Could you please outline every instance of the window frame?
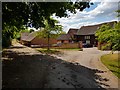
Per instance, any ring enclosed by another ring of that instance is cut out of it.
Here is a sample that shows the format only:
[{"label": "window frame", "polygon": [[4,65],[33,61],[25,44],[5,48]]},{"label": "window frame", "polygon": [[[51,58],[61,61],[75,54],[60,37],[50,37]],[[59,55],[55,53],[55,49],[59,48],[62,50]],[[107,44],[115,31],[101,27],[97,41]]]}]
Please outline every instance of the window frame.
[{"label": "window frame", "polygon": [[86,39],[90,40],[90,36],[85,36],[85,40]]}]

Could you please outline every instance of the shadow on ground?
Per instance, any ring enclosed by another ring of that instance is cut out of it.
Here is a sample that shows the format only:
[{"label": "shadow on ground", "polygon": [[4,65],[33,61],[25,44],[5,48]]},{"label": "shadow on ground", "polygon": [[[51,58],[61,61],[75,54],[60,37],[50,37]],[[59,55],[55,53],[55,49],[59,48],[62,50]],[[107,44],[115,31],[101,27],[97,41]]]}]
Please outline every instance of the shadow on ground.
[{"label": "shadow on ground", "polygon": [[[109,80],[101,77],[95,73],[104,73],[104,71],[102,71],[95,69],[91,69],[83,66],[77,63],[72,64],[74,63],[67,62],[61,59],[58,59],[54,57],[49,55],[35,54],[32,55],[28,53],[17,53],[9,50],[5,51],[4,51],[2,55],[3,59],[2,63],[3,79],[3,85],[2,83],[3,89],[6,88],[55,88],[51,86],[52,84],[49,85],[50,81],[49,82],[48,75],[50,78],[51,72],[55,71],[56,75],[53,79],[58,79],[58,84],[64,83],[63,84],[61,88],[64,88],[64,84],[66,88],[66,84],[68,88],[72,86],[74,88],[102,88],[101,85],[107,86],[109,86],[105,84],[97,81],[97,80],[106,82]],[[59,68],[63,68],[62,65],[66,67],[65,68],[69,69],[70,74],[65,74],[65,72],[61,70],[65,70],[63,69],[57,69]],[[7,58],[7,60],[5,59],[3,58]],[[59,76],[62,75],[64,76]]]},{"label": "shadow on ground", "polygon": [[27,48],[24,46],[12,46],[8,48],[12,49],[16,49]]}]

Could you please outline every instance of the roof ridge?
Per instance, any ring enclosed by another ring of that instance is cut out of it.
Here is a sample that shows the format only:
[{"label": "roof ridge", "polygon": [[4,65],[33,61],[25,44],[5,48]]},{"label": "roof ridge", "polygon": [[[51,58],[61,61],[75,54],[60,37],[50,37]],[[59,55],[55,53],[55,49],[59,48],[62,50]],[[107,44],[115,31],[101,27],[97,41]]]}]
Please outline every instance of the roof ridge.
[{"label": "roof ridge", "polygon": [[107,22],[94,25],[84,26],[83,26],[77,31],[77,35],[88,35],[95,34],[95,32],[97,29],[99,27],[105,24],[110,24],[108,25],[113,26],[116,21],[111,21],[113,22]]},{"label": "roof ridge", "polygon": [[85,27],[92,26],[90,27],[95,26],[105,24],[113,23],[114,22],[118,22],[116,21],[112,21],[110,22],[106,22],[93,25],[82,26],[80,27]]}]

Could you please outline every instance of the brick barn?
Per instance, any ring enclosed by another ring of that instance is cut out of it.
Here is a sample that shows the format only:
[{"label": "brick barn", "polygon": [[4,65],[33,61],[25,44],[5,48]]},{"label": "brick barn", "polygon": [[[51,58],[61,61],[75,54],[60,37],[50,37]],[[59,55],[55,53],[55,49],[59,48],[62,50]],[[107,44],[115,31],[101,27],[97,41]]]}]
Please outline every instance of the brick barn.
[{"label": "brick barn", "polygon": [[[48,43],[48,39],[46,38],[40,38],[37,34],[37,32],[33,32],[31,33],[21,33],[21,38],[20,42],[25,45],[30,46],[34,45],[38,45],[42,47],[45,46],[49,45],[48,44],[47,41]],[[58,43],[56,42],[58,41],[54,38],[50,38],[50,45]]]},{"label": "brick barn", "polygon": [[57,43],[68,43],[72,42],[72,39],[69,34],[64,34],[60,35],[57,39]]}]

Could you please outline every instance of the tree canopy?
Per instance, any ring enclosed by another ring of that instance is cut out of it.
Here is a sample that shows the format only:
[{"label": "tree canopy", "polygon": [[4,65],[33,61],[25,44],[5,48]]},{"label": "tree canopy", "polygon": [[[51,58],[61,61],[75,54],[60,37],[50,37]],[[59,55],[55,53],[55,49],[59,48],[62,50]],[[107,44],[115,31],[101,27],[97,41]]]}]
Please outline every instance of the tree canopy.
[{"label": "tree canopy", "polygon": [[97,40],[100,42],[108,43],[104,46],[111,46],[112,48],[112,50],[119,50],[120,48],[120,22],[117,23],[115,23],[114,27],[109,26],[108,24],[104,25],[101,26],[97,31],[95,35],[97,36]]},{"label": "tree canopy", "polygon": [[115,11],[118,13],[118,17],[120,17],[120,10]]},{"label": "tree canopy", "polygon": [[44,22],[44,18],[48,20],[50,24],[55,24],[51,21],[50,16],[54,14],[59,17],[66,17],[68,16],[67,11],[71,11],[69,12],[74,13],[76,12],[75,9],[79,9],[81,11],[87,7],[89,8],[90,6],[89,2],[77,2],[74,4],[71,2],[26,2],[28,3],[24,2],[3,2],[2,4],[2,8],[3,28],[3,30],[6,25],[10,25],[20,27],[22,26],[20,25],[31,26],[36,28],[43,27],[45,26],[43,20]]}]

